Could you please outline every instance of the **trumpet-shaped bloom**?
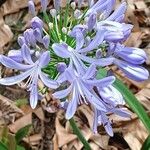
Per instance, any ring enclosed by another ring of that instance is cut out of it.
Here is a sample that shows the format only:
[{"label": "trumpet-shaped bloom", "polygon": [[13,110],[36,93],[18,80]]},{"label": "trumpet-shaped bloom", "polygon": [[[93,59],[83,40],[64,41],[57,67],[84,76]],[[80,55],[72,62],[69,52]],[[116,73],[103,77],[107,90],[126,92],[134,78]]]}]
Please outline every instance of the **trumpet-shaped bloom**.
[{"label": "trumpet-shaped bloom", "polygon": [[47,87],[54,88],[54,89],[58,87],[58,83],[57,82],[50,79],[49,79],[47,75],[43,73],[41,69],[45,67],[50,61],[50,55],[48,51],[47,51],[42,54],[41,54],[40,58],[33,62],[30,52],[30,50],[28,46],[24,44],[21,49],[21,53],[23,58],[23,60],[25,63],[26,64],[20,63],[19,63],[8,57],[1,55],[0,56],[0,63],[9,68],[14,69],[21,70],[22,72],[21,74],[11,77],[1,78],[0,80],[0,84],[5,85],[13,85],[19,83],[27,78],[28,78],[27,82],[26,83],[28,90],[29,88],[30,94],[30,104],[33,109],[36,107],[38,100],[38,79],[41,79],[42,81]]},{"label": "trumpet-shaped bloom", "polygon": [[[63,74],[60,79],[56,80],[59,82],[63,82],[66,80],[70,83],[69,87],[67,89],[55,92],[53,95],[56,98],[62,99],[68,96],[68,106],[66,112],[66,118],[68,119],[72,118],[76,111],[78,104],[82,104],[83,103],[87,104],[89,103],[93,105],[99,110],[106,111],[106,107],[104,102],[101,99],[96,93],[93,89],[93,87],[97,87],[101,88],[109,85],[113,83],[115,79],[116,78],[112,76],[104,78],[99,80],[95,79],[96,71],[96,67],[95,65],[91,65],[88,69],[84,75],[82,75],[78,74],[76,70],[69,66],[69,67]],[[62,81],[62,76],[64,76],[63,79]]]}]

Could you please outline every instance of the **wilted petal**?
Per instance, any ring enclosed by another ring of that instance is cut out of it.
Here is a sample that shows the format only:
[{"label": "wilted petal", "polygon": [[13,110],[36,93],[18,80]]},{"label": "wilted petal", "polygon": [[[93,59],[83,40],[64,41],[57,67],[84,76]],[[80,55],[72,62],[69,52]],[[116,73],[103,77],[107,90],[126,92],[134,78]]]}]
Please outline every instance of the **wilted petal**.
[{"label": "wilted petal", "polygon": [[29,69],[31,70],[25,71],[26,72],[19,74],[21,75],[17,75],[12,77],[1,78],[0,80],[0,84],[5,85],[13,85],[19,83],[25,79],[29,76],[30,76],[31,73],[32,75],[33,69]]},{"label": "wilted petal", "polygon": [[25,43],[21,48],[21,54],[25,62],[29,64],[34,64],[33,60],[32,62],[31,53],[29,48]]},{"label": "wilted petal", "polygon": [[133,65],[123,61],[119,60],[116,59],[114,63],[124,72],[126,76],[133,80],[138,81],[142,81],[147,80],[149,76],[149,72],[143,67],[137,65]]},{"label": "wilted petal", "polygon": [[54,89],[58,88],[59,85],[58,82],[55,81],[51,79],[45,74],[41,71],[39,71],[39,74],[42,81],[47,87]]},{"label": "wilted petal", "polygon": [[55,98],[60,99],[67,97],[71,92],[72,88],[72,83],[68,88],[64,90],[58,91],[52,94]]},{"label": "wilted petal", "polygon": [[65,58],[69,58],[70,56],[70,52],[68,50],[68,46],[67,45],[62,43],[63,44],[56,44],[56,43],[52,45],[52,47],[54,51],[56,54],[57,55],[60,57]]},{"label": "wilted petal", "polygon": [[29,69],[34,65],[25,65],[17,62],[10,58],[3,55],[0,55],[0,63],[1,63],[5,66],[12,69],[23,70]]}]

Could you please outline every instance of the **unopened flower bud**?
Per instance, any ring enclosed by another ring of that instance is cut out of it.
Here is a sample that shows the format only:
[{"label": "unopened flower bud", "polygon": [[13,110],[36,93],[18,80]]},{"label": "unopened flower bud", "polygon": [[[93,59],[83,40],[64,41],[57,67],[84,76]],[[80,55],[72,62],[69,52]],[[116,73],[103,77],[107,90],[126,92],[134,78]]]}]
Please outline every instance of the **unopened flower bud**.
[{"label": "unopened flower bud", "polygon": [[53,29],[53,23],[50,22],[49,24],[49,28],[52,29]]},{"label": "unopened flower bud", "polygon": [[31,23],[32,28],[34,29],[38,28],[42,31],[43,26],[44,26],[43,22],[40,18],[36,16],[37,17],[32,18]]},{"label": "unopened flower bud", "polygon": [[56,17],[57,13],[56,9],[52,9],[51,8],[50,13],[53,18]]},{"label": "unopened flower bud", "polygon": [[60,18],[60,15],[57,15],[57,19],[59,22]]},{"label": "unopened flower bud", "polygon": [[76,6],[76,4],[77,3],[73,2],[71,4],[72,9],[75,10]]},{"label": "unopened flower bud", "polygon": [[25,40],[25,38],[23,36],[19,36],[18,39],[18,44],[21,46],[26,43]]},{"label": "unopened flower bud", "polygon": [[40,57],[40,53],[41,52],[37,51],[36,50],[35,55],[38,59]]},{"label": "unopened flower bud", "polygon": [[41,29],[36,28],[34,31],[34,33],[33,33],[35,37],[38,42],[42,42],[42,34],[40,30]]},{"label": "unopened flower bud", "polygon": [[77,20],[81,15],[82,14],[80,10],[76,9],[74,12],[74,16]]},{"label": "unopened flower bud", "polygon": [[63,27],[62,30],[63,33],[66,34],[67,34],[67,28]]},{"label": "unopened flower bud", "polygon": [[61,62],[57,64],[57,70],[58,72],[63,73],[67,67],[67,65],[63,62]]},{"label": "unopened flower bud", "polygon": [[46,49],[48,49],[50,42],[50,37],[47,35],[46,34],[43,38],[43,44]]},{"label": "unopened flower bud", "polygon": [[46,12],[46,11],[48,4],[48,0],[39,0],[41,1],[42,11],[45,12]]},{"label": "unopened flower bud", "polygon": [[96,58],[101,58],[102,57],[102,53],[101,49],[98,49],[96,52]]},{"label": "unopened flower bud", "polygon": [[60,6],[61,0],[54,0],[54,7],[58,12],[60,8]]},{"label": "unopened flower bud", "polygon": [[30,12],[34,17],[36,15],[35,10],[35,6],[33,1],[31,0],[28,2],[29,13]]}]

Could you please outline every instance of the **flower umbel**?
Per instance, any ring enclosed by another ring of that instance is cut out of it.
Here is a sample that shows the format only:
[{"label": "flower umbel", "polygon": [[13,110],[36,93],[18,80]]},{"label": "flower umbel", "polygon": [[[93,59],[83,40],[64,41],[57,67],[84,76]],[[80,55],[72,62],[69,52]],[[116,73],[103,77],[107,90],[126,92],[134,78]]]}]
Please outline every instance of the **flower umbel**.
[{"label": "flower umbel", "polygon": [[124,42],[129,36],[133,27],[131,24],[124,23],[124,18],[127,7],[126,1],[124,2],[114,11],[115,0],[99,0],[94,4],[94,0],[88,1],[79,0],[67,1],[65,6],[62,5],[60,0],[54,0],[54,9],[49,10],[48,5],[49,4],[48,0],[41,0],[41,4],[43,15],[40,19],[36,14],[34,2],[31,0],[28,3],[30,12],[33,16],[30,27],[23,34],[18,37],[19,50],[10,50],[8,56],[0,55],[0,63],[6,67],[17,70],[19,75],[3,78],[0,79],[0,84],[5,85],[13,85],[25,81],[24,85],[30,93],[30,104],[33,109],[37,106],[40,92],[38,84],[40,79],[47,88],[53,89],[53,96],[61,101],[60,104],[60,108],[63,108],[66,112],[66,119],[71,119],[74,115],[79,105],[85,104],[90,105],[94,112],[93,130],[96,134],[98,125],[103,125],[107,133],[111,136],[113,136],[113,130],[111,126],[112,123],[109,119],[109,115],[113,113],[123,117],[130,117],[129,113],[125,110],[123,106],[125,102],[121,93],[115,88],[113,84],[116,78],[114,75],[107,74],[99,79],[97,79],[97,73],[99,69],[101,73],[104,68],[110,68],[112,64],[115,65],[129,78],[136,81],[142,81],[148,79],[149,73],[145,68],[141,66],[145,61],[147,57],[144,51],[138,48],[128,47],[123,45]]}]

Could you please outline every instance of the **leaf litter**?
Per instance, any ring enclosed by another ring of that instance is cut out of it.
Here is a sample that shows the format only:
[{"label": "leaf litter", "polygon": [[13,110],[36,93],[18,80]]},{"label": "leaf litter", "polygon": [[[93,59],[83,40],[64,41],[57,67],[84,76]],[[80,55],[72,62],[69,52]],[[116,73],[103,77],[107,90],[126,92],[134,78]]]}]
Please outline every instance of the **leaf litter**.
[{"label": "leaf litter", "polygon": [[[20,99],[27,98],[27,96],[23,89],[22,89],[24,97],[17,93],[17,86],[12,88],[8,88],[0,91],[0,126],[3,127],[6,125],[8,126],[10,132],[14,134],[20,129],[28,124],[32,124],[31,130],[28,136],[24,138],[22,142],[29,148],[43,150],[56,149],[69,150],[79,150],[83,149],[83,145],[79,141],[77,137],[73,132],[70,126],[68,121],[64,117],[64,112],[61,110],[58,111],[56,102],[51,95],[51,90],[42,101],[40,107],[33,111],[27,104],[22,104],[17,107],[15,101],[16,99]],[[145,128],[134,113],[126,105],[126,107],[131,113],[131,118],[125,119],[112,115],[110,117],[113,123],[113,129],[116,135],[111,139],[105,132],[101,125],[98,129],[98,134],[93,134],[91,128],[92,126],[93,112],[90,106],[84,105],[80,106],[74,118],[78,126],[83,134],[90,144],[93,150],[100,150],[98,149],[107,150],[116,150],[123,149],[140,150],[140,149],[148,134]],[[16,39],[12,36],[16,34],[20,34],[28,25],[29,17],[27,13],[26,15],[27,9],[27,0],[9,0],[3,4],[0,10],[0,53],[6,53],[9,48],[14,48],[16,47],[15,43]],[[150,9],[149,11],[150,6],[148,1],[138,0],[128,0],[129,5],[126,17],[126,21],[134,24],[134,28],[132,33],[129,39],[125,45],[139,47],[145,50],[148,56],[147,63],[144,65],[150,70],[150,28]],[[126,85],[133,91],[138,99],[144,106],[149,115],[150,109],[150,81],[139,83],[127,79],[122,72],[114,66],[111,68],[116,75],[123,80]],[[4,70],[1,67],[2,73],[0,74],[4,75],[14,73],[16,72],[12,71]],[[25,23],[20,26],[19,31],[17,27],[20,19]],[[37,8],[37,12],[39,9],[39,0],[36,0]],[[62,6],[66,5],[66,0],[62,1]],[[0,87],[1,90],[5,87]],[[10,95],[14,95],[13,97]]]}]

